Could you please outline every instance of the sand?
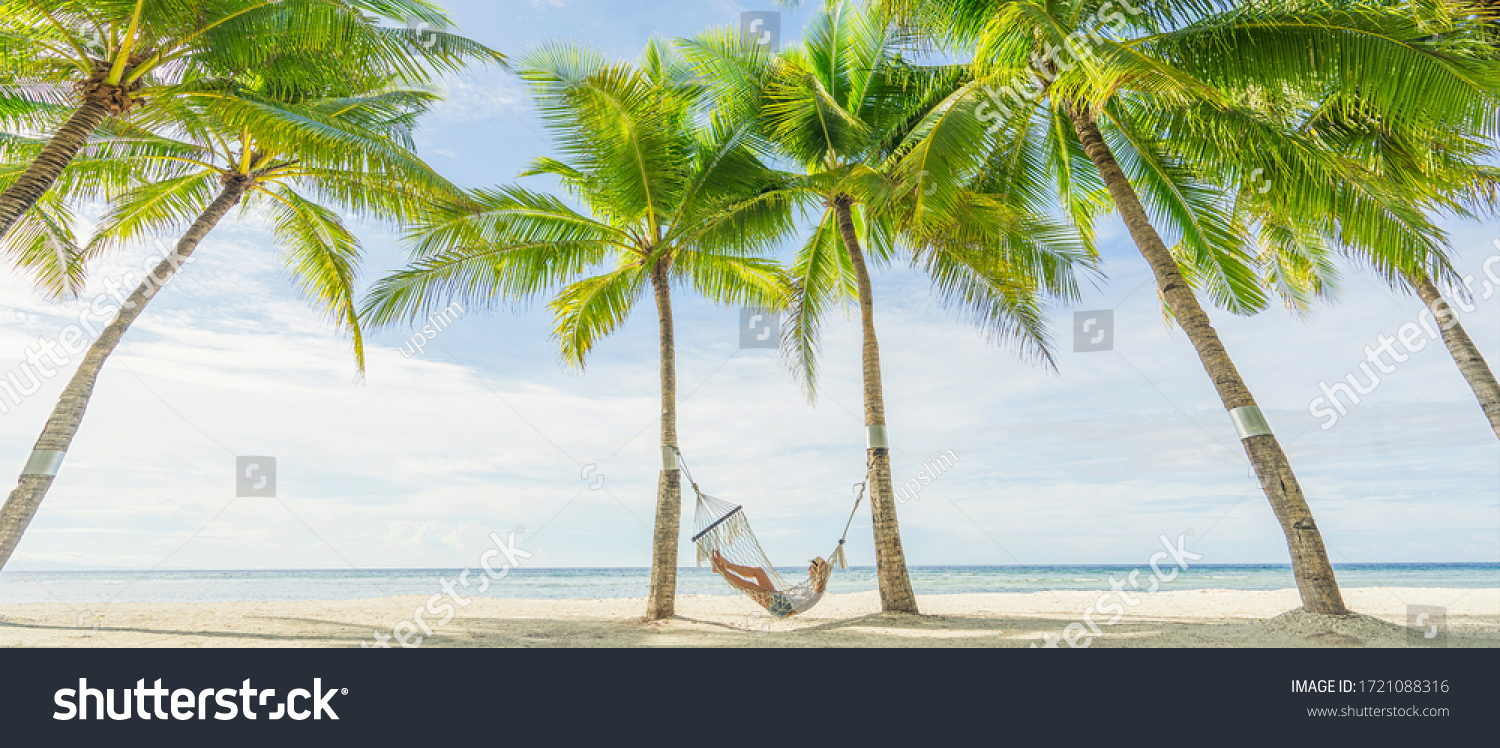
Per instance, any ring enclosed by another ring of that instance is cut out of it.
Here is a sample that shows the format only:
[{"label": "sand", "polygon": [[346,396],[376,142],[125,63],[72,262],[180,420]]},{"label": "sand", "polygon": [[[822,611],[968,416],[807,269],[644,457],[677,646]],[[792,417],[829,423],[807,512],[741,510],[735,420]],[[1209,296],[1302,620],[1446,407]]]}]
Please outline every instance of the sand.
[{"label": "sand", "polygon": [[[416,597],[331,601],[76,605],[59,603],[0,605],[0,647],[354,647],[377,644],[376,631],[388,636],[403,620],[408,643],[426,647],[691,647],[1025,647],[1063,638],[1067,625],[1076,621],[1075,640],[1093,647],[1408,647],[1407,604],[1447,607],[1447,647],[1500,646],[1500,589],[1365,588],[1344,590],[1346,602],[1359,615],[1337,620],[1300,613],[1297,591],[1191,590],[1139,595],[1117,623],[1108,623],[1115,613],[1097,592],[1074,591],[920,596],[921,615],[884,615],[875,592],[827,596],[812,612],[787,620],[772,620],[741,596],[679,596],[677,618],[657,623],[642,623],[643,599],[571,600],[472,599],[445,625],[438,626],[446,600],[433,603],[437,614],[422,613],[432,635],[422,633],[412,614],[428,600]],[[1083,613],[1098,602],[1104,610],[1090,615],[1100,628],[1097,635],[1083,626]]]}]

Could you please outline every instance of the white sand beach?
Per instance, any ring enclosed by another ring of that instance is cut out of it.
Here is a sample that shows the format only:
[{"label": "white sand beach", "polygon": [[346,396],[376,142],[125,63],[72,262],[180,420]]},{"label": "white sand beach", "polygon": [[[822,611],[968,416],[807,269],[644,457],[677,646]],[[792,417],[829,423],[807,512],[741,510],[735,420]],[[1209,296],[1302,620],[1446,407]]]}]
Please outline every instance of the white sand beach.
[{"label": "white sand beach", "polygon": [[[1027,647],[1058,637],[1100,600],[1100,592],[1048,592],[919,596],[922,615],[882,615],[876,592],[827,596],[815,609],[793,619],[773,621],[740,596],[680,596],[676,619],[652,624],[642,623],[643,599],[567,600],[470,599],[445,626],[436,625],[442,616],[422,614],[433,634],[427,636],[414,623],[406,630],[423,637],[421,647],[809,647]],[[1297,590],[1251,591],[1209,589],[1140,595],[1117,623],[1109,626],[1110,608],[1091,616],[1100,628],[1087,647],[1246,647],[1409,646],[1405,624],[1408,603],[1447,608],[1447,647],[1500,647],[1500,589],[1377,588],[1344,589],[1346,602],[1359,616],[1328,620],[1300,614],[1283,616],[1299,606]],[[374,632],[388,633],[429,601],[418,596],[342,601],[117,604],[90,606],[58,603],[0,605],[0,647],[342,647],[376,643]]]}]

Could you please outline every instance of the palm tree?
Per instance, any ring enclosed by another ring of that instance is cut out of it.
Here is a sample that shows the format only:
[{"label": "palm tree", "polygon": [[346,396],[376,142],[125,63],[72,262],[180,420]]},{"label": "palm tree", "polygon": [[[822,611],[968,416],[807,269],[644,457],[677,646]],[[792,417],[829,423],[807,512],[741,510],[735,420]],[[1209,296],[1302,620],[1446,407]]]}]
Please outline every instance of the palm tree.
[{"label": "palm tree", "polygon": [[[52,299],[70,298],[80,291],[84,283],[83,255],[74,232],[75,219],[70,206],[59,196],[69,191],[65,189],[45,195],[14,224],[12,233],[0,238],[0,248],[11,265],[33,273],[37,287]],[[46,145],[44,140],[0,133],[0,190],[9,185],[24,171],[25,165]],[[67,169],[59,181],[67,181]],[[70,168],[78,166],[83,159],[78,159]]]},{"label": "palm tree", "polygon": [[[880,12],[834,1],[807,23],[802,45],[777,54],[736,31],[716,31],[684,43],[685,53],[716,87],[718,108],[758,122],[765,138],[806,173],[806,187],[823,207],[822,215],[795,259],[793,313],[784,341],[794,375],[800,378],[810,398],[814,397],[818,329],[830,305],[857,299],[861,319],[863,393],[872,517],[882,609],[887,612],[918,613],[901,542],[892,479],[870,264],[887,264],[900,255],[930,276],[943,300],[959,307],[996,339],[1014,344],[1028,355],[1051,365],[1040,291],[1068,298],[1076,294],[1071,264],[1091,258],[1091,249],[1029,205],[1013,206],[992,196],[980,170],[958,171],[950,168],[950,152],[969,148],[985,133],[971,118],[953,110],[969,83],[963,67],[914,65],[898,53],[905,36]],[[940,182],[950,186],[939,198],[933,187]]]},{"label": "palm tree", "polygon": [[[53,115],[42,125],[55,132],[27,169],[0,194],[0,237],[51,188],[58,175],[105,120],[141,109],[133,118],[146,127],[164,125],[159,105],[202,88],[205,80],[230,80],[249,75],[297,90],[314,90],[339,83],[348,72],[416,82],[435,72],[457,71],[471,58],[503,62],[499,54],[444,30],[451,25],[444,13],[424,0],[185,0],[169,3],[129,0],[84,3],[73,0],[0,0],[0,125],[5,125],[22,103],[45,103]],[[320,54],[325,64],[307,65],[307,55]],[[377,26],[379,19],[401,24],[397,29]]]},{"label": "palm tree", "polygon": [[637,65],[606,60],[597,53],[562,44],[543,46],[526,57],[522,69],[547,128],[556,138],[562,158],[538,158],[524,175],[552,176],[585,208],[581,211],[553,196],[516,186],[476,191],[412,230],[415,260],[408,267],[376,283],[361,315],[371,325],[421,317],[457,298],[479,307],[560,291],[550,303],[564,363],[581,369],[594,345],[622,324],[649,286],[659,323],[663,466],[659,478],[646,619],[674,616],[681,506],[680,475],[676,459],[678,443],[672,284],[686,284],[714,302],[772,307],[783,306],[787,289],[780,268],[764,253],[792,228],[790,207],[796,194],[785,177],[767,168],[756,155],[748,127],[720,117],[702,126],[692,116],[703,91],[665,43],[652,41]]},{"label": "palm tree", "polygon": [[[74,217],[71,206],[62,196],[72,194],[86,184],[95,192],[110,193],[125,189],[129,185],[130,171],[114,159],[108,149],[98,145],[113,130],[106,124],[90,140],[92,148],[86,146],[60,173],[57,179],[58,189],[45,194],[13,224],[11,232],[0,237],[0,245],[11,264],[33,274],[37,288],[53,299],[73,298],[83,287],[86,273],[85,258],[74,235]],[[0,82],[0,192],[8,188],[27,172],[29,165],[39,157],[49,144],[49,138],[18,134],[44,130],[49,120],[58,113],[59,107],[26,95],[25,91],[11,91]]]},{"label": "palm tree", "polygon": [[[1235,102],[1288,88],[1328,105],[1348,105],[1362,97],[1372,114],[1397,121],[1410,116],[1442,120],[1477,130],[1487,116],[1472,103],[1493,91],[1494,72],[1463,58],[1434,54],[1419,41],[1421,21],[1404,10],[1338,2],[1301,6],[1268,3],[1228,4],[1190,0],[1135,5],[1087,0],[1044,3],[1000,0],[888,0],[901,14],[953,46],[975,45],[975,68],[986,89],[973,99],[972,115],[1020,138],[1034,119],[1067,123],[1069,149],[1086,155],[1152,271],[1167,309],[1191,342],[1230,416],[1285,534],[1305,610],[1334,616],[1347,613],[1320,533],[1287,458],[1196,296],[1195,284],[1235,312],[1254,311],[1264,304],[1246,234],[1208,181],[1194,174],[1193,163],[1174,162],[1166,145],[1174,133],[1163,123],[1214,122],[1222,134],[1266,128]],[[1181,240],[1170,249],[1152,223],[1154,212]],[[1382,224],[1368,213],[1350,232],[1367,231]],[[1216,143],[1220,152],[1242,146],[1234,137]]]},{"label": "palm tree", "polygon": [[[36,287],[52,299],[76,298],[86,284],[88,253],[74,237],[75,216],[69,197],[92,196],[105,200],[129,190],[145,177],[166,172],[146,167],[142,161],[126,159],[121,146],[128,141],[117,126],[107,123],[94,132],[88,142],[60,173],[51,189],[12,226],[12,231],[0,239],[0,247],[13,265],[33,274]],[[50,138],[0,132],[0,191],[14,183],[49,145]],[[14,98],[0,101],[0,109],[7,103],[16,105],[0,116],[0,127],[7,121],[22,131],[41,121],[51,106]],[[219,95],[232,95],[231,91],[221,91]]]},{"label": "palm tree", "polygon": [[[1432,160],[1412,157],[1420,154],[1407,149],[1404,164],[1428,166],[1427,174],[1418,174],[1415,185],[1439,192],[1432,200],[1460,215],[1495,215],[1494,195],[1500,176],[1494,168],[1474,164],[1480,157],[1476,151],[1490,152],[1465,138],[1455,138],[1455,133],[1439,124],[1423,134],[1430,135],[1429,152],[1440,150],[1430,143],[1444,143],[1448,152],[1458,158]],[[1430,273],[1419,271],[1402,278],[1440,321],[1440,329],[1445,345],[1477,398],[1496,435],[1500,438],[1500,382],[1458,319]],[[1484,42],[1493,57],[1500,48],[1498,3],[1488,0],[1471,3],[1478,12],[1469,23],[1455,23],[1450,19],[1441,19],[1448,32],[1448,39],[1459,44],[1472,40]],[[1454,277],[1449,280],[1460,298],[1468,293]],[[1433,174],[1432,166],[1449,166],[1445,174]]]},{"label": "palm tree", "polygon": [[[167,105],[179,131],[165,134],[129,127],[109,143],[109,158],[152,179],[115,198],[89,246],[90,253],[146,236],[187,228],[173,250],[120,305],[116,314],[85,353],[48,420],[21,475],[0,512],[0,568],[8,560],[53,481],[63,457],[77,431],[105,361],[154,296],[175,275],[205,237],[236,205],[264,204],[291,274],[314,304],[329,313],[336,325],[350,332],[359,369],[363,370],[364,354],[353,294],[361,247],[337,211],[380,220],[411,221],[429,204],[456,190],[415,157],[408,134],[415,120],[437,97],[428,90],[390,87],[361,94],[289,103],[248,88],[205,104],[180,101]],[[72,197],[104,197],[93,188],[103,181],[80,180]]]},{"label": "palm tree", "polygon": [[[1268,196],[1256,190],[1242,190],[1237,206],[1258,227],[1269,279],[1293,309],[1305,309],[1309,289],[1320,296],[1327,279],[1298,270],[1330,266],[1325,257],[1331,245],[1379,273],[1395,290],[1416,295],[1433,314],[1442,339],[1479,402],[1494,431],[1500,437],[1500,385],[1438,286],[1440,281],[1453,286],[1461,297],[1469,292],[1455,270],[1446,234],[1432,223],[1427,214],[1440,213],[1471,219],[1495,213],[1494,192],[1500,181],[1500,169],[1484,164],[1490,149],[1481,133],[1460,133],[1451,122],[1379,121],[1343,107],[1316,107],[1300,101],[1297,106],[1277,107],[1299,115],[1289,125],[1312,143],[1321,143],[1338,156],[1334,172],[1298,175],[1293,206],[1286,196]],[[1364,237],[1346,229],[1358,223],[1360,210],[1383,212],[1383,228]],[[1201,132],[1189,137],[1179,131],[1174,143],[1190,151],[1204,139],[1223,137],[1225,133]],[[1293,177],[1284,165],[1277,176]],[[1261,147],[1238,150],[1266,153]]]},{"label": "palm tree", "polygon": [[1408,281],[1424,304],[1431,310],[1439,322],[1439,330],[1445,344],[1480,404],[1496,435],[1500,438],[1500,384],[1475,344],[1463,327],[1452,307],[1430,276],[1423,274],[1410,277]]}]

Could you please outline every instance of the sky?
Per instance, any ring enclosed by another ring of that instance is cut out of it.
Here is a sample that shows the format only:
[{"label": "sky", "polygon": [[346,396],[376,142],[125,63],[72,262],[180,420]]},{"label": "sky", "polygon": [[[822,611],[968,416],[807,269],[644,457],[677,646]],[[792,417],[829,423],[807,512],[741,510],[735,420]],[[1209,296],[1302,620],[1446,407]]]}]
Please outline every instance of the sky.
[{"label": "sky", "polygon": [[[584,373],[562,366],[545,305],[466,310],[419,352],[407,343],[414,329],[401,327],[369,335],[367,377],[357,380],[349,342],[296,293],[265,224],[252,212],[222,224],[134,326],[107,365],[67,459],[7,570],[474,567],[492,539],[513,532],[534,567],[647,566],[659,463],[656,321],[649,304],[595,351]],[[898,505],[903,543],[911,565],[1145,564],[1166,537],[1183,536],[1204,563],[1288,563],[1286,542],[1208,379],[1184,335],[1165,325],[1150,273],[1117,218],[1099,227],[1104,274],[1077,304],[1050,306],[1058,372],[1023,363],[937,303],[921,275],[900,265],[875,270],[874,285],[894,477],[899,487],[946,454],[942,473]],[[1327,430],[1308,405],[1366,360],[1364,349],[1418,318],[1422,304],[1347,266],[1338,301],[1301,320],[1276,307],[1249,319],[1210,309],[1216,327],[1290,457],[1335,562],[1500,562],[1500,446],[1450,355],[1436,342],[1414,352]],[[680,443],[688,465],[706,493],[743,503],[768,556],[783,566],[828,552],[841,532],[864,468],[857,317],[836,315],[825,330],[820,397],[809,404],[771,350],[739,349],[739,309],[717,308],[681,291],[676,297]],[[465,33],[513,56],[554,38],[585,42],[612,56],[634,59],[650,36],[685,37],[761,8],[725,2],[616,3],[549,0],[446,2]],[[528,161],[551,150],[516,78],[493,68],[447,81],[448,98],[417,135],[421,154],[453,181],[471,188],[511,183]],[[93,267],[90,289],[76,302],[46,301],[14,272],[0,274],[0,375],[19,371],[30,345],[59,335],[104,287],[162,252],[147,242],[122,248]],[[17,474],[76,361],[76,357],[0,417],[0,454]],[[1500,253],[1500,224],[1448,223],[1459,265],[1482,297],[1485,261]],[[405,255],[392,227],[362,225],[365,284],[401,266]],[[1500,360],[1499,289],[1459,317],[1488,360]],[[276,458],[276,497],[236,497],[237,456]],[[1075,313],[1113,310],[1113,350],[1073,352]],[[869,513],[862,507],[850,533],[850,563],[873,564]],[[806,10],[783,16],[783,37],[794,39]],[[684,532],[681,562],[694,561]]]}]

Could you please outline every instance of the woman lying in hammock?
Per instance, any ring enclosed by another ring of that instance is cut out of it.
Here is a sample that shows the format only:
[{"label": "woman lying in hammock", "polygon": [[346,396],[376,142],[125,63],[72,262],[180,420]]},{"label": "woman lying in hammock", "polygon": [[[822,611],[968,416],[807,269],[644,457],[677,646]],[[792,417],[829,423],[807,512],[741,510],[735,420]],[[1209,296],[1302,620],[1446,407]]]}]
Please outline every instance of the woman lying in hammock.
[{"label": "woman lying in hammock", "polygon": [[718,551],[713,551],[711,568],[722,575],[732,586],[748,594],[775,616],[785,618],[804,612],[815,606],[824,594],[832,569],[831,565],[820,557],[811,562],[808,573],[810,583],[796,586],[786,591],[777,590],[765,570],[759,567],[743,566],[731,563]]}]

